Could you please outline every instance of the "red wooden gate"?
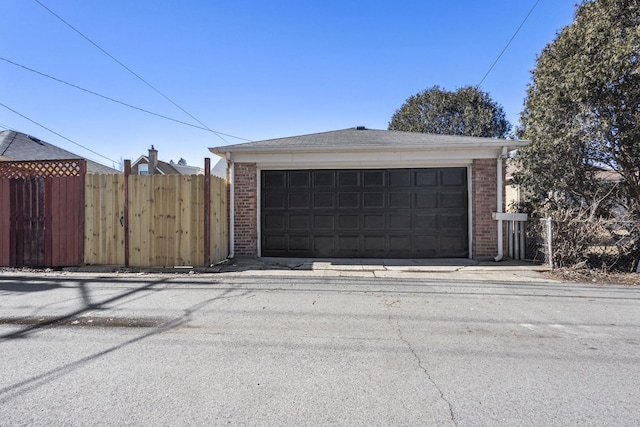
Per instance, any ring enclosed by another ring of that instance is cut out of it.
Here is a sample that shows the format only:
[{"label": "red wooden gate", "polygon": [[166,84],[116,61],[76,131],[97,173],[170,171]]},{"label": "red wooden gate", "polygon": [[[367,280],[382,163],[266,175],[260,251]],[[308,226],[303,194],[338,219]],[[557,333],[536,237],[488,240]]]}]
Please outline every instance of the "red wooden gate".
[{"label": "red wooden gate", "polygon": [[86,161],[78,159],[29,162],[0,162],[0,232],[0,265],[15,267],[52,267],[81,265],[83,260],[84,204],[84,176],[86,172]]}]

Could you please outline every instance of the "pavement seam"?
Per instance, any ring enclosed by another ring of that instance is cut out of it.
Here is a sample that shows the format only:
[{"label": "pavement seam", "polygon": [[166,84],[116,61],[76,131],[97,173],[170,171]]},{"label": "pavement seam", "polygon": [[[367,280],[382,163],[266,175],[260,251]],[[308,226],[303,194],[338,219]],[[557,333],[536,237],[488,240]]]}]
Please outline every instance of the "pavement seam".
[{"label": "pavement seam", "polygon": [[389,314],[388,319],[389,324],[395,331],[398,337],[407,347],[412,354],[416,361],[419,368],[422,370],[429,381],[435,388],[439,394],[440,398],[448,405],[449,412],[451,420],[455,426],[459,426],[458,425],[453,408],[451,403],[445,396],[443,391],[435,381],[426,368],[415,350],[409,340],[406,339],[403,334],[398,322],[395,322],[395,329],[391,318],[391,314]]}]

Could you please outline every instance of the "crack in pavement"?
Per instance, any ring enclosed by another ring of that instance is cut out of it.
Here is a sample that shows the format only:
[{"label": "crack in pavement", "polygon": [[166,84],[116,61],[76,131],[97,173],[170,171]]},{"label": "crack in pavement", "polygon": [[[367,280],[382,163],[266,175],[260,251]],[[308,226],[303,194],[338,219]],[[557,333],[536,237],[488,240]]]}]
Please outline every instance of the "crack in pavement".
[{"label": "crack in pavement", "polygon": [[409,341],[404,336],[398,322],[395,322],[395,329],[391,318],[391,314],[389,314],[388,319],[389,324],[395,331],[398,337],[407,347],[413,355],[417,362],[418,366],[424,373],[430,382],[435,388],[439,394],[441,400],[445,402],[448,406],[451,421],[452,421],[455,426],[459,426],[458,425],[451,402],[446,398],[442,390],[434,380],[431,375],[423,364],[421,359]]}]

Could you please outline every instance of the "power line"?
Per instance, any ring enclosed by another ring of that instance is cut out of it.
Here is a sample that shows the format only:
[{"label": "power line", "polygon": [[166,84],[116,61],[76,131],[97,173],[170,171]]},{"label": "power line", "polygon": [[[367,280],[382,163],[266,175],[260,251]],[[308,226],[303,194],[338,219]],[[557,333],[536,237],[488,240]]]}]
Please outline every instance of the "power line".
[{"label": "power line", "polygon": [[479,88],[498,62],[509,46],[525,23],[540,1],[541,0],[537,0],[514,33],[506,45],[488,70],[475,88]]},{"label": "power line", "polygon": [[58,133],[28,117],[22,114],[2,103],[0,103],[0,107],[1,106],[5,108],[27,120],[58,136],[92,153],[113,163],[117,163],[116,161],[105,156],[91,149],[68,138]]},{"label": "power line", "polygon": [[17,63],[3,57],[0,57],[0,59],[6,62],[55,81],[85,92],[122,105],[133,109],[171,121],[188,126],[218,134],[246,141],[250,141],[250,140],[232,135],[214,131],[206,127],[202,127],[166,116],[129,104],[87,89],[41,72]]},{"label": "power line", "polygon": [[208,127],[202,122],[171,99],[140,76],[93,41],[42,3],[40,0],[33,0],[38,4],[82,37],[106,55],[133,75],[167,100],[201,125],[213,133],[225,142],[227,142],[222,136]]}]

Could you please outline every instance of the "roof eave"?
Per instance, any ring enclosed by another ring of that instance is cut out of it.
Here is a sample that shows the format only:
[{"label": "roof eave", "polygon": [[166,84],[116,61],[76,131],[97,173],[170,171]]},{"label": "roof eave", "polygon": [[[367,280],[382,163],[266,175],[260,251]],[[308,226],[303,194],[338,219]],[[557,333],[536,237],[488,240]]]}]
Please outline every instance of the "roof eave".
[{"label": "roof eave", "polygon": [[508,152],[527,145],[529,141],[515,140],[501,140],[497,139],[489,143],[485,142],[481,143],[476,142],[464,143],[451,143],[416,145],[390,145],[386,146],[374,145],[346,145],[334,147],[299,146],[293,147],[288,145],[284,146],[276,146],[262,147],[248,146],[244,147],[241,145],[229,147],[222,146],[209,148],[210,152],[225,158],[228,153],[258,154],[279,153],[325,153],[328,151],[335,153],[349,153],[366,151],[383,153],[389,152],[432,151],[452,151],[474,149],[501,150],[505,146]]}]

